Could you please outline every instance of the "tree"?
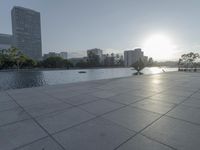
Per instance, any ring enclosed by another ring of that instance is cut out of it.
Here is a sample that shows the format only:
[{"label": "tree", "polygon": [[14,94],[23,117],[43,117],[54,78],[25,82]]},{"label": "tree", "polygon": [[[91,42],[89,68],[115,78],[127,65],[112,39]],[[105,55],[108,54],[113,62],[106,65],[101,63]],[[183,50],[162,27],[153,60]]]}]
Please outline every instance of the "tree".
[{"label": "tree", "polygon": [[152,66],[154,63],[154,61],[152,57],[150,57],[148,61],[148,66]]},{"label": "tree", "polygon": [[43,63],[42,63],[45,68],[60,68],[64,67],[63,59],[60,57],[56,57],[58,56],[54,57],[48,57],[47,59],[43,60]]},{"label": "tree", "polygon": [[49,57],[41,62],[41,65],[46,68],[68,68],[73,67],[73,64],[67,60],[64,59],[58,56],[54,57]]},{"label": "tree", "polygon": [[139,74],[143,74],[139,71],[143,70],[146,66],[142,59],[140,58],[138,61],[133,64],[132,65],[133,68],[137,71],[136,74],[138,75]]},{"label": "tree", "polygon": [[4,69],[15,68],[20,69],[24,67],[33,67],[36,62],[27,56],[23,54],[20,50],[14,47],[12,47],[4,51],[4,53],[0,54],[0,69]]},{"label": "tree", "polygon": [[76,67],[81,68],[87,68],[88,67],[88,63],[82,60],[80,61],[77,63],[76,62]]},{"label": "tree", "polygon": [[178,64],[179,66],[179,70],[181,66],[182,68],[182,66],[188,69],[188,68],[192,68],[196,69],[197,63],[197,61],[200,57],[200,55],[197,53],[189,52],[191,53],[183,54],[179,60]]},{"label": "tree", "polygon": [[100,66],[101,62],[100,61],[100,57],[91,51],[89,51],[88,54],[88,65],[91,67]]}]

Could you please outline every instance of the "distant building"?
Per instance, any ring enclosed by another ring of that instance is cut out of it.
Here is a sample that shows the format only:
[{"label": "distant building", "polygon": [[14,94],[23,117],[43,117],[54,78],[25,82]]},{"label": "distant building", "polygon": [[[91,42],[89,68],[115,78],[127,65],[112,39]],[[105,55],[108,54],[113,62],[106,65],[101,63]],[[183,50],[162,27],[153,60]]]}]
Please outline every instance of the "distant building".
[{"label": "distant building", "polygon": [[14,6],[12,10],[12,23],[13,41],[13,45],[20,50],[26,55],[36,60],[41,60],[42,56],[42,49],[41,32],[40,13],[36,11],[29,9],[17,6]]},{"label": "distant building", "polygon": [[103,65],[106,66],[114,66],[115,64],[115,58],[113,54],[109,55],[110,54],[103,54]]},{"label": "distant building", "polygon": [[69,61],[74,65],[72,66],[76,66],[78,64],[76,63],[85,62],[86,64],[87,60],[87,57],[82,57],[84,58],[70,58]]},{"label": "distant building", "polygon": [[124,51],[124,65],[127,67],[129,67],[140,59],[144,60],[142,59],[144,59],[144,55],[143,51],[139,48],[137,48],[139,49],[131,50]]},{"label": "distant building", "polygon": [[93,49],[87,50],[87,54],[88,60],[89,63],[94,65],[98,65],[102,64],[103,60],[103,50],[95,48]]},{"label": "distant building", "polygon": [[61,52],[59,53],[60,57],[62,57],[63,59],[67,59],[68,57],[68,53],[66,52]]},{"label": "distant building", "polygon": [[50,52],[48,53],[43,55],[43,59],[47,59],[49,57],[60,57],[64,59],[67,59],[68,55],[68,53],[66,52],[62,52],[58,53],[54,52]]},{"label": "distant building", "polygon": [[46,59],[50,57],[59,57],[59,53],[51,52],[48,53],[43,55],[43,59]]},{"label": "distant building", "polygon": [[119,54],[115,54],[113,53],[111,54],[103,54],[103,65],[106,66],[121,66],[123,63],[123,56]]},{"label": "distant building", "polygon": [[12,45],[12,35],[4,34],[0,34],[0,50],[2,50],[9,49]]}]

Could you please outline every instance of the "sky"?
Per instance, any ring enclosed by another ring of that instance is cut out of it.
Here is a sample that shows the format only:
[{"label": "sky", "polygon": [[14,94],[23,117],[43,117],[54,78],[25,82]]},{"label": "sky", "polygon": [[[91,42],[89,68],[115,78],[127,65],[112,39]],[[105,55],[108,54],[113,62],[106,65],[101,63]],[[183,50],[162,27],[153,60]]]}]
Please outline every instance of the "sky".
[{"label": "sky", "polygon": [[58,52],[65,51],[69,52],[70,57],[80,57],[86,55],[86,49],[99,48],[103,49],[105,53],[115,52],[116,53],[123,53],[124,50],[138,48],[142,48],[145,55],[153,57],[156,60],[175,60],[179,58],[181,54],[186,53],[191,51],[196,52],[200,52],[200,0],[0,0],[0,33],[12,34],[11,23],[11,10],[13,6],[20,6],[30,8],[40,12],[41,14],[42,41],[43,53],[53,51]]}]

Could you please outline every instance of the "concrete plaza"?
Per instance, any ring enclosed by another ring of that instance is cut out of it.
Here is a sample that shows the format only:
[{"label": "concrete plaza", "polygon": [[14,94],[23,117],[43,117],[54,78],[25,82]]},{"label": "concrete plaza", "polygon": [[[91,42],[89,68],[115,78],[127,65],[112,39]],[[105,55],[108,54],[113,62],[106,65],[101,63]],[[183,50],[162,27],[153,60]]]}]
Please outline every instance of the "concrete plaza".
[{"label": "concrete plaza", "polygon": [[171,72],[173,73],[167,73],[152,75],[147,75],[113,79],[109,79],[94,81],[32,88],[11,90],[0,93],[0,150],[176,150],[198,150],[200,147],[200,73]]}]

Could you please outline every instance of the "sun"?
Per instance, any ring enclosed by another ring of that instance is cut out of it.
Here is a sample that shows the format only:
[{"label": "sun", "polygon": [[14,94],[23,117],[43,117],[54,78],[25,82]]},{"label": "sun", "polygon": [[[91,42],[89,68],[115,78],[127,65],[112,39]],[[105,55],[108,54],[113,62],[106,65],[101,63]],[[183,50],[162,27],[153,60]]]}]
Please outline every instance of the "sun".
[{"label": "sun", "polygon": [[156,60],[163,61],[172,59],[175,51],[176,47],[172,42],[172,39],[168,36],[164,34],[154,34],[150,36],[146,39],[146,40],[143,45],[143,49],[144,49],[146,55],[152,57]]}]

